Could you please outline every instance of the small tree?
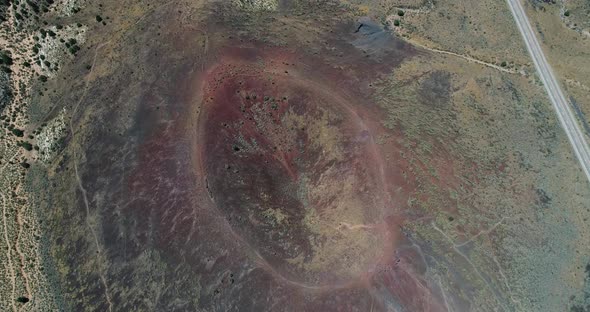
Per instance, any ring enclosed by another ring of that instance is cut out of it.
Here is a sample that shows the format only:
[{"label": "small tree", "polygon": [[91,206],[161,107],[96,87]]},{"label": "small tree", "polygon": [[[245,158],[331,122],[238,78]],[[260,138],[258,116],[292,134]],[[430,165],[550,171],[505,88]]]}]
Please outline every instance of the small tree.
[{"label": "small tree", "polygon": [[406,13],[402,10],[398,10],[397,13],[398,16],[403,17],[405,14]]},{"label": "small tree", "polygon": [[13,65],[13,61],[9,52],[0,51],[0,64],[11,66],[9,65]]},{"label": "small tree", "polygon": [[29,298],[22,296],[20,297],[19,297],[15,300],[20,303],[25,303],[29,302]]},{"label": "small tree", "polygon": [[24,141],[20,141],[22,142],[18,142],[17,145],[21,146],[23,148],[28,151],[31,151],[33,148],[32,144],[29,144],[31,143]]},{"label": "small tree", "polygon": [[18,137],[23,137],[24,135],[24,131],[16,128],[12,128],[14,129],[11,129],[12,134]]},{"label": "small tree", "polygon": [[394,26],[398,27],[399,25],[400,27],[400,20],[396,19],[394,21]]}]

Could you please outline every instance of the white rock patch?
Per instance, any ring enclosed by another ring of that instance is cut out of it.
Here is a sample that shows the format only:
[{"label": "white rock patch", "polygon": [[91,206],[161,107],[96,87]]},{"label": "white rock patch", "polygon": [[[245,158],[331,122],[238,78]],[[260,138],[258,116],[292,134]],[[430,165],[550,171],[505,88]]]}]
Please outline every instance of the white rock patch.
[{"label": "white rock patch", "polygon": [[39,158],[41,161],[46,163],[52,159],[55,153],[57,145],[60,139],[64,136],[67,126],[65,120],[65,109],[45,127],[41,131],[37,137],[37,144],[39,147]]}]

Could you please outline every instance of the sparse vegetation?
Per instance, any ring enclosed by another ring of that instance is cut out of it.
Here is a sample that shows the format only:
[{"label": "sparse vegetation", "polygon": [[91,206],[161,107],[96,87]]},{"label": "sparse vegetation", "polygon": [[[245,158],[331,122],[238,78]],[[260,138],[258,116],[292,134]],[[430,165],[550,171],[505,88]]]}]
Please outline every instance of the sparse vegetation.
[{"label": "sparse vegetation", "polygon": [[[35,81],[45,82],[55,75],[61,62],[72,60],[68,55],[69,49],[59,42],[65,38],[74,38],[76,42],[73,49],[77,52],[83,43],[86,29],[83,25],[51,24],[63,19],[57,8],[70,0],[55,2],[51,0],[0,0],[0,35],[2,42],[0,49],[0,121],[1,128],[0,135],[0,190],[2,196],[2,226],[7,233],[0,241],[0,246],[4,251],[0,255],[4,268],[0,270],[0,280],[6,281],[0,287],[0,309],[15,310],[25,308],[20,306],[32,301],[28,294],[34,294],[36,301],[34,310],[51,311],[59,310],[55,304],[41,262],[39,250],[39,224],[29,201],[30,190],[25,182],[29,169],[33,167],[33,163],[50,156],[43,156],[38,143],[56,146],[54,141],[49,140],[46,133],[40,138],[46,141],[39,142],[36,134],[25,131],[30,124],[31,98],[39,94],[51,94],[53,91]],[[43,13],[52,11],[56,14],[50,19],[42,18]],[[5,20],[7,11],[15,18]],[[13,7],[8,11],[8,4]],[[7,290],[12,287],[13,291]]]}]

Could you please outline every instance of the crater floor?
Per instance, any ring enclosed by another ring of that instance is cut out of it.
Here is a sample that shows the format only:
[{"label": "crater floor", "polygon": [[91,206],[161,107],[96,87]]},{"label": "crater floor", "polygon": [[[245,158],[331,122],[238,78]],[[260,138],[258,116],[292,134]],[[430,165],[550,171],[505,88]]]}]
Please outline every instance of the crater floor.
[{"label": "crater floor", "polygon": [[388,198],[384,185],[383,160],[367,122],[355,110],[356,103],[350,103],[339,92],[308,77],[278,55],[264,55],[248,61],[247,55],[254,53],[253,49],[236,49],[231,57],[214,66],[207,74],[197,145],[199,159],[213,204],[226,219],[237,239],[242,240],[269,270],[286,281],[311,287],[338,287],[358,281],[393,247],[394,230],[379,225],[395,209],[388,206]]}]

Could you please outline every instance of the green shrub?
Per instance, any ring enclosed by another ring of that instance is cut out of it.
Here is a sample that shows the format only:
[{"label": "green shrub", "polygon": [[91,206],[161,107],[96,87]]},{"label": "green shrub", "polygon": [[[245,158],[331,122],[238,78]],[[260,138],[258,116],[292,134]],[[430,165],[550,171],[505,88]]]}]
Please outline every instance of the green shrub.
[{"label": "green shrub", "polygon": [[[25,297],[19,297],[15,300],[20,303],[25,303],[29,302],[29,298]],[[24,166],[23,167],[28,168],[28,166],[26,167],[23,165],[24,164],[29,165],[25,163],[24,163],[22,164],[20,164]]]},{"label": "green shrub", "polygon": [[80,47],[76,45],[73,45],[68,48],[68,49],[70,53],[75,55],[80,49]]},{"label": "green shrub", "polygon": [[9,66],[13,64],[13,61],[9,53],[4,51],[0,51],[0,64],[4,65],[8,65]]},{"label": "green shrub", "polygon": [[30,143],[25,141],[22,141],[17,143],[19,147],[20,146],[23,147],[25,150],[30,151],[33,149],[32,143],[31,145]]},{"label": "green shrub", "polygon": [[11,131],[15,136],[19,137],[23,137],[24,135],[24,131],[16,128],[12,128],[14,129],[11,129]]}]

